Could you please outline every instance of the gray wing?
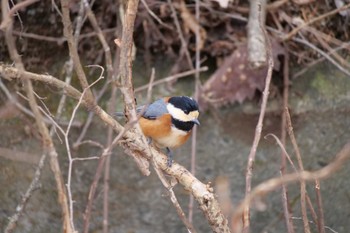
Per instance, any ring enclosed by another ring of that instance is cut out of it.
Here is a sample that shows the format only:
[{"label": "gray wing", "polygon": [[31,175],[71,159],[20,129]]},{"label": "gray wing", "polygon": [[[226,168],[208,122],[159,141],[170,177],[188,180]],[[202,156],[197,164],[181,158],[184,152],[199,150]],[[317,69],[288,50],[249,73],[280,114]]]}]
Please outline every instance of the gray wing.
[{"label": "gray wing", "polygon": [[[148,119],[155,119],[160,116],[164,114],[168,113],[165,102],[163,99],[159,99],[148,106],[144,112],[142,116]],[[141,106],[137,108],[137,112],[142,112],[144,107],[145,106]]]}]

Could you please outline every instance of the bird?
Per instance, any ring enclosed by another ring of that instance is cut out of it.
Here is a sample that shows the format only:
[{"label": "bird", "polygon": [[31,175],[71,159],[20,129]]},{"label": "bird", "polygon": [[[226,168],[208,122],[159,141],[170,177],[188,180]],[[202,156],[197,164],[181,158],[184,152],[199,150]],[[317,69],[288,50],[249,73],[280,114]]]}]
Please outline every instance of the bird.
[{"label": "bird", "polygon": [[158,149],[165,148],[167,153],[167,166],[171,168],[173,160],[173,154],[170,149],[176,148],[182,145],[187,141],[191,134],[192,130],[195,125],[201,125],[198,119],[199,115],[199,110],[198,103],[193,98],[186,96],[175,96],[171,97],[160,98],[147,106],[141,106],[136,109],[141,116],[139,120],[139,124],[144,135],[149,139],[149,143],[153,143]]}]

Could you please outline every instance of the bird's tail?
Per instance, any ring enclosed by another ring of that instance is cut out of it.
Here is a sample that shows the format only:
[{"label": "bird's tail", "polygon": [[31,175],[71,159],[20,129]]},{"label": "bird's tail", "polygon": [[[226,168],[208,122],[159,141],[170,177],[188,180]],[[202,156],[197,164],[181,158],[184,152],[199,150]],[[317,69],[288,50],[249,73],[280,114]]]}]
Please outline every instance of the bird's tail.
[{"label": "bird's tail", "polygon": [[[146,105],[143,105],[136,108],[136,113],[138,114],[142,113],[145,109]],[[125,113],[123,112],[116,112],[112,115],[115,117],[125,117]]]}]

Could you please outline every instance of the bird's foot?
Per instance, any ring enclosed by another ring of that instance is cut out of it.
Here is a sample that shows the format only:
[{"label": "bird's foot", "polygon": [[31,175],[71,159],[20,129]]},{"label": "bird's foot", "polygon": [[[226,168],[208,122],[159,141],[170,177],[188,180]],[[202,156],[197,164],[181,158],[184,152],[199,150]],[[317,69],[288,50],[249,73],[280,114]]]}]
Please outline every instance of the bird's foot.
[{"label": "bird's foot", "polygon": [[172,166],[173,160],[173,152],[167,147],[166,146],[167,156],[167,166],[170,167]]}]

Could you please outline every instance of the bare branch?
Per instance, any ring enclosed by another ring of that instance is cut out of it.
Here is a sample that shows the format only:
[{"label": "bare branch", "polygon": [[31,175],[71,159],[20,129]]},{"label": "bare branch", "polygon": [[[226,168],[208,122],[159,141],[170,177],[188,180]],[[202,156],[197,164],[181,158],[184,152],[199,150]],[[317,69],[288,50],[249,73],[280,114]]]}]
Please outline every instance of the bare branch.
[{"label": "bare branch", "polygon": [[16,212],[13,216],[9,218],[10,220],[4,231],[5,233],[9,233],[13,231],[19,219],[23,213],[25,207],[29,199],[34,191],[40,187],[39,181],[41,176],[41,172],[44,165],[45,160],[47,156],[47,152],[43,153],[41,157],[37,168],[35,172],[34,177],[31,183],[25,193],[22,197],[21,201],[16,208]]},{"label": "bare branch", "polygon": [[[198,69],[199,70],[195,69],[191,70],[180,73],[163,78],[158,80],[154,82],[153,82],[152,86],[154,86],[159,85],[159,84],[168,82],[191,75],[195,74],[197,72],[204,72],[208,70],[208,68],[209,67],[205,66]],[[135,93],[148,89],[150,84],[149,83],[147,84],[142,86],[135,89]]]},{"label": "bare branch", "polygon": [[[9,10],[6,10],[9,8],[8,1],[2,1],[3,14],[3,18],[2,22],[0,26],[0,30],[6,30],[6,28],[10,27],[10,26],[12,23],[12,18],[15,13],[21,9],[25,8],[30,5],[40,0],[25,0],[25,1],[18,3],[15,5]],[[4,13],[7,12],[6,14]]]},{"label": "bare branch", "polygon": [[[283,103],[281,117],[281,143],[283,148],[285,148],[286,142],[286,116],[284,113],[284,109],[288,108],[289,98],[289,55],[287,52],[284,56],[283,79]],[[293,222],[291,218],[291,213],[289,206],[289,202],[288,191],[287,186],[283,184],[282,187],[282,202],[284,211],[284,215],[288,232],[289,233],[293,233],[295,232]],[[286,159],[287,153],[283,151],[281,161],[281,166],[280,171],[282,176],[286,174]],[[285,43],[284,45],[287,50],[287,46]],[[294,166],[293,162],[292,164],[291,162],[292,166]]]},{"label": "bare branch", "polygon": [[164,186],[167,190],[170,196],[170,199],[178,214],[178,215],[187,228],[188,231],[192,233],[196,233],[196,231],[192,225],[190,221],[187,220],[185,214],[182,209],[179,203],[178,202],[172,187],[166,179],[164,175],[156,163],[153,163],[154,166],[153,166],[159,178]]},{"label": "bare branch", "polygon": [[[249,154],[246,172],[246,196],[250,194],[251,190],[251,184],[253,167],[255,159],[257,148],[261,137],[261,133],[267,104],[269,93],[270,84],[272,77],[272,73],[274,65],[274,61],[273,60],[271,44],[264,26],[263,22],[260,22],[260,26],[262,31],[263,31],[266,43],[266,54],[268,61],[268,69],[265,82],[265,87],[263,93],[261,108],[257,125],[256,126],[254,138],[252,146]],[[250,215],[249,204],[245,208],[243,218],[243,232],[249,232],[250,222]]]},{"label": "bare branch", "polygon": [[334,65],[341,71],[348,76],[350,76],[350,71],[345,68],[342,66],[336,61],[328,54],[322,50],[318,48],[318,47],[306,40],[298,38],[291,39],[297,42],[305,45],[313,49],[317,52],[321,54],[323,56]]},{"label": "bare branch", "polygon": [[[300,171],[304,171],[303,164],[301,157],[301,154],[297,144],[296,139],[294,135],[291,119],[288,108],[285,111],[287,122],[288,129],[288,133],[292,143],[296,156],[298,162],[299,168]],[[304,226],[304,229],[306,233],[310,233],[310,229],[309,222],[307,215],[306,204],[306,186],[305,182],[301,180],[300,183],[301,203],[301,208]]]},{"label": "bare branch", "polygon": [[100,157],[96,171],[93,181],[91,185],[88,197],[88,202],[85,210],[84,219],[84,228],[83,232],[86,233],[89,231],[89,227],[91,214],[91,210],[93,201],[98,183],[102,173],[104,164],[107,157],[111,152],[112,149],[116,143],[120,140],[130,127],[130,125],[127,125],[115,138],[111,144],[105,149],[103,151],[101,156]]},{"label": "bare branch", "polygon": [[[172,14],[173,19],[177,30],[179,35],[179,38],[181,42],[181,49],[185,54],[186,59],[188,64],[191,69],[193,69],[193,66],[190,54],[189,53],[187,43],[185,39],[177,16],[176,11],[172,2],[172,0],[167,0],[168,3],[170,7]],[[182,3],[183,4],[184,4],[182,1],[182,0],[181,1]]]},{"label": "bare branch", "polygon": [[173,28],[167,24],[162,21],[149,7],[146,1],[145,0],[141,0],[142,3],[150,15],[161,25],[168,29],[173,30]]},{"label": "bare branch", "polygon": [[317,224],[319,233],[325,233],[325,229],[324,214],[322,202],[321,192],[320,189],[321,189],[320,184],[320,182],[317,178],[315,181],[316,198],[317,202],[318,212]]},{"label": "bare branch", "polygon": [[[202,46],[204,42],[203,42],[201,37],[200,30],[201,29],[198,24],[196,28],[195,26],[196,43],[195,62],[195,71],[196,69],[195,78],[195,83],[194,98],[197,102],[198,100],[200,81],[200,56],[201,46]],[[197,127],[196,125],[193,129],[192,135],[191,148],[191,170],[190,168],[191,173],[195,176],[196,166],[196,162],[197,140]],[[191,195],[190,197],[188,210],[188,218],[190,223],[192,223],[193,217],[193,213],[194,197]],[[200,20],[200,2],[201,1],[197,0],[195,2],[195,17],[197,22],[201,21]]]},{"label": "bare branch", "polygon": [[75,70],[77,74],[80,84],[83,89],[87,89],[86,98],[86,100],[93,102],[95,101],[92,93],[90,89],[88,89],[88,84],[85,73],[82,67],[77,49],[77,46],[73,35],[72,24],[70,19],[69,6],[70,1],[68,0],[61,0],[62,16],[62,20],[64,27],[64,36],[66,37],[68,44],[70,57],[72,58]]},{"label": "bare branch", "polygon": [[266,39],[261,25],[265,25],[266,11],[266,0],[260,0],[258,1],[254,0],[250,0],[250,10],[248,23],[247,27],[248,33],[248,38],[247,42],[248,46],[248,59],[250,66],[257,69],[266,66],[267,59],[266,54]]}]

